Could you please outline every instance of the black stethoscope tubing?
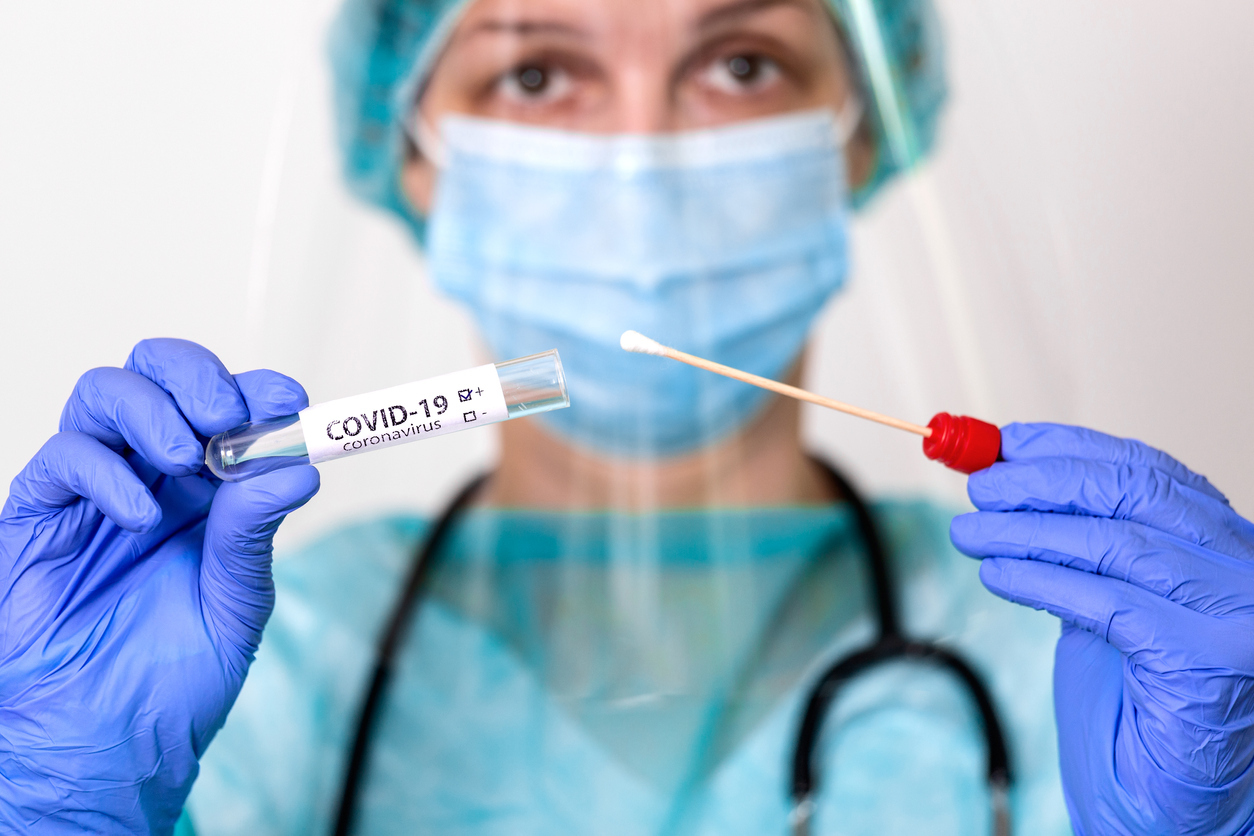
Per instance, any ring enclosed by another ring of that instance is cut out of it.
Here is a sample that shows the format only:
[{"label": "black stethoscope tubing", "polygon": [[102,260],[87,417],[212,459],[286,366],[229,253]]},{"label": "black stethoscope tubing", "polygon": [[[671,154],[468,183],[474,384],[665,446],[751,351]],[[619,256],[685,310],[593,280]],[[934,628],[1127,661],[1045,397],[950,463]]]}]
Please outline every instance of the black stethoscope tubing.
[{"label": "black stethoscope tubing", "polygon": [[[951,672],[965,687],[981,716],[987,751],[986,777],[990,790],[994,836],[1008,836],[1012,833],[1007,800],[1012,777],[1004,734],[990,694],[974,669],[954,652],[931,642],[910,640],[902,634],[886,552],[869,507],[845,477],[826,462],[815,460],[853,510],[868,562],[879,631],[875,642],[836,661],[819,677],[809,693],[794,747],[789,792],[793,805],[789,820],[794,836],[808,836],[818,785],[815,751],[826,716],[844,684],[865,671],[886,662],[904,660],[926,662]],[[373,723],[391,681],[397,655],[436,558],[454,523],[489,476],[483,473],[467,483],[447,505],[416,555],[380,640],[371,679],[358,718],[341,786],[334,831],[335,836],[348,836],[372,740]]]}]

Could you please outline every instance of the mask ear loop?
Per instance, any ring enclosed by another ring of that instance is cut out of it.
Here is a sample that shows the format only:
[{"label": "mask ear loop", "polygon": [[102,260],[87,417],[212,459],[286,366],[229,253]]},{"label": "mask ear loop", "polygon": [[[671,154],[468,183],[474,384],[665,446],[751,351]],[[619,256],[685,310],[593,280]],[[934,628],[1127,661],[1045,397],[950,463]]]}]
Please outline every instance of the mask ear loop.
[{"label": "mask ear loop", "polygon": [[437,169],[442,170],[448,166],[448,148],[438,130],[424,117],[419,109],[415,109],[414,115],[405,126],[405,132],[420,154],[429,161]]},{"label": "mask ear loop", "polygon": [[837,147],[843,149],[848,145],[861,125],[866,111],[861,97],[854,93],[850,93],[838,112],[834,114],[834,137]]}]

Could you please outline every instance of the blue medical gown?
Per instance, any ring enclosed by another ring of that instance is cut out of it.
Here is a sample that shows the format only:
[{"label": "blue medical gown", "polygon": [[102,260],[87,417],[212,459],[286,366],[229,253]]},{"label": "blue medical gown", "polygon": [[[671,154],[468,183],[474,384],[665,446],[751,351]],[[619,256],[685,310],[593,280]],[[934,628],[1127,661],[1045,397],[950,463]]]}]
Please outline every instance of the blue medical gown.
[{"label": "blue medical gown", "polygon": [[[640,516],[474,510],[457,525],[414,623],[378,722],[356,818],[358,834],[786,834],[788,767],[805,692],[826,664],[874,637],[869,592],[853,515],[844,505],[731,511],[679,511]],[[393,518],[346,528],[274,563],[278,603],[238,702],[204,757],[180,830],[198,834],[329,834],[353,726],[384,620],[427,526],[421,519]],[[895,663],[854,680],[829,716],[821,742],[821,790],[813,831],[817,834],[980,834],[991,830],[983,737],[974,705],[949,675],[920,664]],[[951,514],[925,502],[887,502],[873,508],[889,547],[907,632],[958,648],[988,682],[1007,729],[1016,782],[1011,806],[1017,834],[1070,834],[1060,787],[1051,698],[1052,655],[1058,629],[1053,618],[993,598],[977,581],[978,564],[954,551],[946,535]]]}]

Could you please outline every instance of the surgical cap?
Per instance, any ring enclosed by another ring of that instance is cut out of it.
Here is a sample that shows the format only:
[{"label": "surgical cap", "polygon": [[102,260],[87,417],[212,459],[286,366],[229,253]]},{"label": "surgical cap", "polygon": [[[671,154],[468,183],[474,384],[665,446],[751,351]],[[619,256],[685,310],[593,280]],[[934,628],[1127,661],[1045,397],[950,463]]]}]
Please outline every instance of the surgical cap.
[{"label": "surgical cap", "polygon": [[[337,132],[344,173],[351,190],[366,201],[394,212],[423,240],[425,224],[404,195],[399,177],[406,151],[404,123],[409,117],[420,85],[463,7],[474,0],[346,0],[333,26],[329,42]],[[906,170],[930,152],[946,90],[938,20],[929,0],[827,0],[856,58],[860,86],[869,103],[868,112],[877,152],[874,171],[853,197],[855,206],[861,206],[899,171]]]}]

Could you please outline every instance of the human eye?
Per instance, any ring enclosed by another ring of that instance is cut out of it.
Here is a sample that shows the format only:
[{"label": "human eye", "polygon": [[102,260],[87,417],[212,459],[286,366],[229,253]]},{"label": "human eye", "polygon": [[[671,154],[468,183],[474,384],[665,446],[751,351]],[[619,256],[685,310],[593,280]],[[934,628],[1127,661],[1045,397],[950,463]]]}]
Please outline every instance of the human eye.
[{"label": "human eye", "polygon": [[761,92],[778,83],[782,75],[782,69],[774,59],[761,53],[749,52],[737,52],[714,58],[699,70],[698,77],[702,84],[720,93],[731,95]]},{"label": "human eye", "polygon": [[572,74],[560,66],[538,62],[530,62],[517,65],[498,77],[496,84],[496,93],[508,102],[519,104],[546,104],[558,101],[569,94],[573,86]]}]

